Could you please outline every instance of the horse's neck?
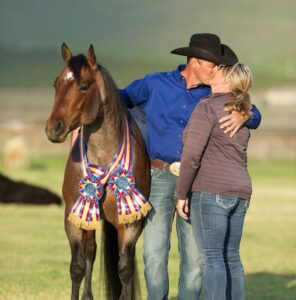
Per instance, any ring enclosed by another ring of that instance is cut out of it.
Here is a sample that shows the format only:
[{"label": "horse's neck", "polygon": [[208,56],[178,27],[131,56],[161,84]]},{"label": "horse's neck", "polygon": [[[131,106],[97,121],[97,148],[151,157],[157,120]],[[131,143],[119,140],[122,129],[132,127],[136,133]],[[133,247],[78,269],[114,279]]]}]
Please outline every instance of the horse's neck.
[{"label": "horse's neck", "polygon": [[100,165],[104,167],[108,167],[111,161],[117,150],[122,138],[120,125],[115,120],[114,115],[113,118],[105,119],[101,126],[96,130],[91,126],[87,126],[84,128],[87,141],[87,152],[88,162]]},{"label": "horse's neck", "polygon": [[87,153],[89,162],[98,164],[104,167],[108,166],[116,152],[121,141],[122,136],[123,112],[118,108],[122,105],[121,100],[114,95],[112,97],[112,92],[108,93],[105,90],[113,88],[109,87],[107,88],[101,73],[97,72],[96,80],[99,92],[103,103],[102,110],[97,117],[96,121],[85,129],[88,136],[88,147]]}]

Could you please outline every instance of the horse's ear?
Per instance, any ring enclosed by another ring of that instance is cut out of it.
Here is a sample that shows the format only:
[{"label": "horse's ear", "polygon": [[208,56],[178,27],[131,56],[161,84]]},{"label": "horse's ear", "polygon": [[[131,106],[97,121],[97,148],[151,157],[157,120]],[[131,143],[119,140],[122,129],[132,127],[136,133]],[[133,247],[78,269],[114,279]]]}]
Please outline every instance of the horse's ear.
[{"label": "horse's ear", "polygon": [[62,56],[66,64],[67,64],[72,57],[72,54],[68,46],[64,43],[63,43],[61,47]]},{"label": "horse's ear", "polygon": [[91,44],[88,50],[87,57],[88,61],[92,67],[93,66],[96,65],[96,57],[94,52],[94,48],[92,44]]}]

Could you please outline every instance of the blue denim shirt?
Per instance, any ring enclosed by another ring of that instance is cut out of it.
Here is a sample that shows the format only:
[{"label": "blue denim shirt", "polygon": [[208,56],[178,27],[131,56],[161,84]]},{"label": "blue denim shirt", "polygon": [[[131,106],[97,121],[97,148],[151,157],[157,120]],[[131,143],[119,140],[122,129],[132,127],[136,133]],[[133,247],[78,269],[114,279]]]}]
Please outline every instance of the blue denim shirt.
[{"label": "blue denim shirt", "polygon": [[[146,116],[146,144],[149,156],[153,159],[158,159],[170,163],[181,160],[181,155],[183,147],[182,136],[183,131],[188,122],[192,112],[199,101],[211,93],[211,87],[201,84],[187,90],[185,78],[181,74],[186,65],[180,65],[177,70],[165,72],[161,72],[149,74],[143,78],[135,81],[120,91],[120,93],[126,104],[130,108],[137,106],[143,110]],[[252,109],[253,115],[246,124],[249,128],[255,129],[259,126],[261,119],[260,113],[254,105]]]}]

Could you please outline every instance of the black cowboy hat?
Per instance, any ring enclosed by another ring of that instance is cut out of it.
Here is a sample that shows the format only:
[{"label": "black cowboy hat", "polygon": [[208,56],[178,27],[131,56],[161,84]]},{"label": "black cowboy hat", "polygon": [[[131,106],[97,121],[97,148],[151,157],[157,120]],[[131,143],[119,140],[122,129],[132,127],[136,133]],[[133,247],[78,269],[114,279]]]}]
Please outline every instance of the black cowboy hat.
[{"label": "black cowboy hat", "polygon": [[209,61],[213,62],[216,64],[220,64],[219,58],[222,55],[221,50],[221,43],[220,39],[217,35],[208,33],[200,33],[196,34],[193,34],[190,39],[189,46],[175,49],[170,52],[174,54],[190,57],[195,57],[203,59]]},{"label": "black cowboy hat", "polygon": [[232,49],[228,46],[224,44],[222,44],[221,47],[221,51],[222,55],[217,59],[219,59],[219,63],[220,65],[231,66],[237,63],[238,63],[238,58],[237,56]]}]

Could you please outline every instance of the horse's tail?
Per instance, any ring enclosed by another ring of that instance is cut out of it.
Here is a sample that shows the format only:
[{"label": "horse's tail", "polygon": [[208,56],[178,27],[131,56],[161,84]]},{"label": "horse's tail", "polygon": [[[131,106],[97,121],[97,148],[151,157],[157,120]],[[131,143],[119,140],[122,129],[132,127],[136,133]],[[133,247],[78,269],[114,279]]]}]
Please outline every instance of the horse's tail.
[{"label": "horse's tail", "polygon": [[101,270],[100,274],[104,277],[104,283],[106,299],[109,300],[118,300],[120,296],[121,288],[121,284],[118,272],[119,253],[118,252],[117,231],[112,224],[105,220],[104,219],[103,226],[101,236]]},{"label": "horse's tail", "polygon": [[[118,273],[118,264],[119,260],[117,231],[112,224],[105,220],[104,219],[101,235],[101,260],[100,264],[101,266],[100,275],[104,277],[104,281],[105,297],[106,300],[118,300],[120,296],[121,290],[121,282]],[[138,270],[135,257],[134,258],[134,274],[133,279],[132,294],[131,296],[133,300],[137,300],[141,299],[140,282],[139,277]]]}]

